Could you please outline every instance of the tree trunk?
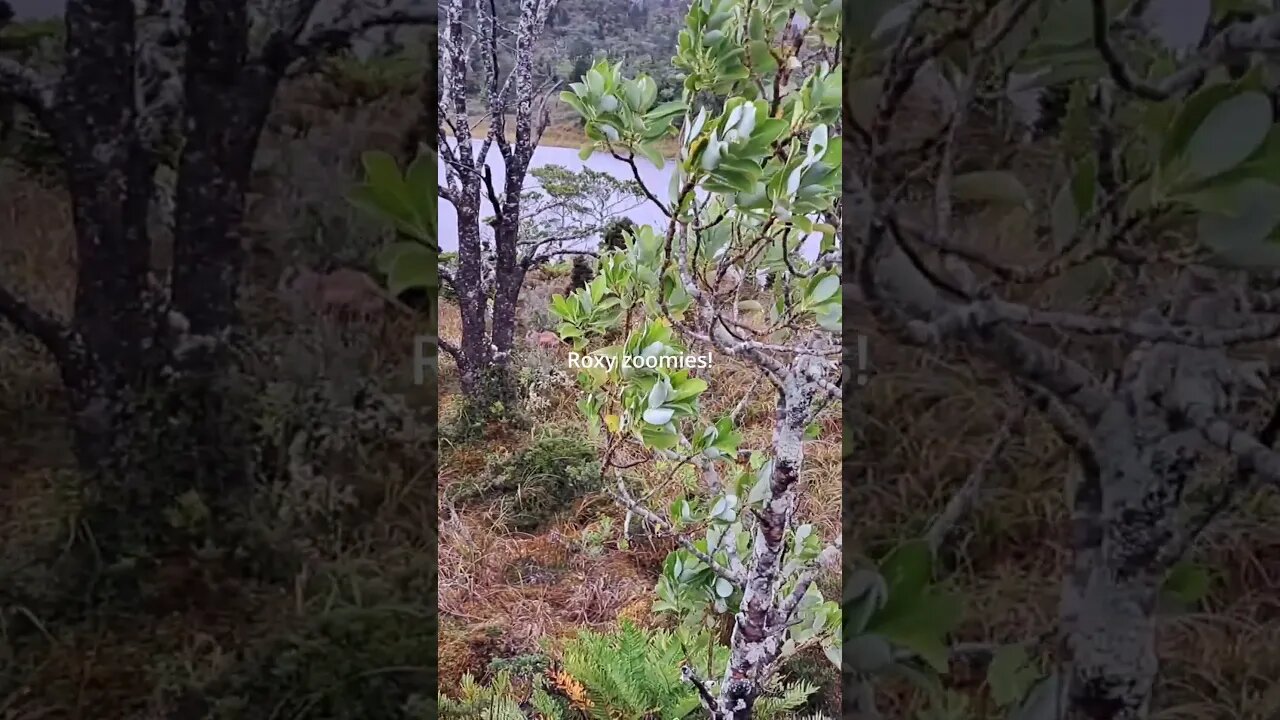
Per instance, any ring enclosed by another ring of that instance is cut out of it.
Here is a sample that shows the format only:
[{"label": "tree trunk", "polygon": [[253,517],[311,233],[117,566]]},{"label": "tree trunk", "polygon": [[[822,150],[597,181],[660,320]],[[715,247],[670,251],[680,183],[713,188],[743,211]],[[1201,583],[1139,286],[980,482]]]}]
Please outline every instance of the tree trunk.
[{"label": "tree trunk", "polygon": [[1097,423],[1093,439],[1099,468],[1084,467],[1072,491],[1072,564],[1064,577],[1061,601],[1061,718],[1068,720],[1137,720],[1148,717],[1158,666],[1155,648],[1157,603],[1164,578],[1172,562],[1170,550],[1178,545],[1177,509],[1201,450],[1199,434],[1163,406],[1164,397],[1197,388],[1159,383],[1176,381],[1197,354],[1159,346],[1148,356],[1131,358],[1121,389]]},{"label": "tree trunk", "polygon": [[780,392],[772,444],[774,465],[770,479],[769,498],[759,516],[749,566],[752,570],[746,580],[740,611],[736,616],[730,644],[732,650],[718,699],[718,720],[749,720],[765,679],[771,675],[780,658],[792,608],[779,600],[780,586],[785,579],[782,572],[787,529],[791,528],[798,500],[798,485],[804,458],[804,431],[819,391],[816,382],[806,379],[807,365],[817,365],[813,358],[802,356],[795,361],[801,366],[790,371]]},{"label": "tree trunk", "polygon": [[[505,367],[514,344],[518,300],[525,274],[523,267],[519,264],[516,253],[516,245],[518,241],[518,228],[509,224],[500,229],[495,251],[495,293],[493,308],[493,344],[496,349],[495,364]],[[509,191],[505,211],[519,214],[519,199],[513,200]]]},{"label": "tree trunk", "polygon": [[72,327],[85,349],[81,360],[62,363],[73,414],[77,457],[89,483],[88,518],[104,561],[169,545],[171,526],[164,515],[184,492],[193,491],[210,507],[233,501],[249,483],[246,448],[236,432],[239,408],[227,382],[233,368],[225,351],[238,321],[236,307],[243,249],[238,234],[253,155],[280,74],[267,64],[245,64],[248,22],[244,4],[190,1],[186,10],[192,30],[186,65],[187,129],[176,194],[176,222],[172,306],[149,280],[151,246],[147,225],[157,159],[139,136],[135,96],[134,19],[133,3],[70,3],[67,12],[69,60],[61,104],[68,111],[61,132],[76,223],[79,273]]},{"label": "tree trunk", "polygon": [[[448,115],[439,119],[441,135],[447,126],[453,133],[456,145],[441,153],[448,165],[448,197],[458,215],[458,270],[455,278],[463,333],[459,349],[459,370],[465,396],[485,414],[495,401],[505,405],[515,399],[508,363],[516,332],[516,308],[525,272],[519,258],[520,208],[526,173],[538,141],[533,118],[536,89],[533,74],[533,51],[555,1],[522,0],[515,44],[515,63],[507,82],[514,86],[515,143],[506,138],[506,116],[510,105],[498,77],[499,34],[497,20],[484,2],[477,6],[478,16],[475,26],[464,26],[461,0],[446,3],[444,28],[441,32],[444,102]],[[481,44],[486,69],[488,135],[476,149],[467,104],[468,67],[467,52],[471,41]],[[494,295],[492,308],[483,280],[485,260],[480,232],[482,190],[495,206]],[[496,144],[504,163],[505,181],[501,188],[491,187],[486,165],[489,150]]]}]

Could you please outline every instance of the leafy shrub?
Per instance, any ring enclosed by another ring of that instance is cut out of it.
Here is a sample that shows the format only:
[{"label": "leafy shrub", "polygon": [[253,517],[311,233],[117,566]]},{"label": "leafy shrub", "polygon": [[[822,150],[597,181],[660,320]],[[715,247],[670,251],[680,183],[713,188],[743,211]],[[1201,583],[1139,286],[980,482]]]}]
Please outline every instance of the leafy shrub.
[{"label": "leafy shrub", "polygon": [[[458,257],[456,252],[443,252],[439,254],[438,264],[441,271],[448,272],[451,276],[456,273],[456,269]],[[439,288],[439,298],[457,302],[457,294],[453,286],[447,283],[442,283]]]},{"label": "leafy shrub", "polygon": [[404,717],[404,708],[412,703],[426,712],[421,696],[435,680],[435,623],[418,612],[402,607],[353,608],[326,614],[295,635],[267,643],[214,688],[210,696],[211,719],[265,720],[269,717],[321,717],[333,720],[355,720],[373,717]]},{"label": "leafy shrub", "polygon": [[526,654],[512,657],[493,658],[488,664],[487,671],[490,676],[496,676],[501,673],[508,673],[516,677],[533,678],[545,672],[548,667],[548,659],[545,655],[537,654]]},{"label": "leafy shrub", "polygon": [[[563,648],[563,673],[552,673],[552,681],[565,695],[582,695],[572,706],[590,712],[590,717],[629,720],[703,718],[705,709],[694,686],[683,676],[685,666],[700,680],[718,680],[728,661],[729,649],[717,642],[711,632],[680,629],[674,631],[641,629],[626,621],[616,631],[605,633],[582,631]],[[795,682],[771,689],[758,699],[752,716],[758,720],[768,720],[794,717],[793,712],[803,707],[819,687],[807,682]]]},{"label": "leafy shrub", "polygon": [[550,409],[557,398],[562,398],[577,392],[577,386],[574,378],[554,354],[542,348],[535,346],[519,355],[520,362],[517,376],[521,389],[525,409],[533,414]]},{"label": "leafy shrub", "polygon": [[566,259],[561,261],[544,263],[541,268],[544,274],[549,277],[561,277],[568,276],[572,270],[572,263]]},{"label": "leafy shrub", "polygon": [[402,53],[391,57],[363,59],[350,55],[331,58],[324,64],[323,71],[332,85],[327,98],[331,107],[338,108],[372,102],[390,95],[410,95],[416,92],[421,81],[421,61],[407,54]]},{"label": "leafy shrub", "polygon": [[[540,677],[534,683],[520,683],[512,679],[509,672],[501,670],[489,685],[481,685],[469,674],[463,676],[457,697],[453,698],[441,695],[439,701],[440,720],[528,720],[535,717],[544,720],[569,720],[563,702],[547,692],[545,679]],[[529,706],[530,715],[523,708]]]},{"label": "leafy shrub", "polygon": [[613,220],[606,226],[602,234],[601,250],[626,250],[625,235],[633,231],[635,224],[630,218],[622,217]]},{"label": "leafy shrub", "polygon": [[594,272],[583,256],[574,256],[571,269],[570,283],[566,291],[567,295],[585,287],[594,278]]},{"label": "leafy shrub", "polygon": [[600,486],[600,478],[596,450],[582,438],[556,434],[543,437],[510,458],[491,461],[486,477],[475,483],[453,485],[451,499],[457,502],[497,499],[509,518],[513,529],[523,532],[536,530],[579,497]]}]

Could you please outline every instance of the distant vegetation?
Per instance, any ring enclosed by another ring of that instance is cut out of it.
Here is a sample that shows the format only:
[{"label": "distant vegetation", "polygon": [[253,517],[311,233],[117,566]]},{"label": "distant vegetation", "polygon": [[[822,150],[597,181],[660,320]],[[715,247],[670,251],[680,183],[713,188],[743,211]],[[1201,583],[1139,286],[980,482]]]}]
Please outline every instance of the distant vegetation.
[{"label": "distant vegetation", "polygon": [[[657,102],[679,100],[682,77],[671,61],[671,48],[675,47],[689,3],[679,0],[656,0],[603,4],[596,0],[561,0],[548,18],[547,32],[535,51],[534,66],[535,77],[541,81],[558,83],[560,91],[566,89],[570,83],[579,81],[596,60],[608,57],[611,62],[624,61],[631,74],[649,74],[658,86]],[[553,144],[580,145],[581,122],[575,113],[553,93],[550,100],[551,124],[547,138]],[[474,73],[468,80],[468,97],[481,101],[485,82],[482,73]],[[519,17],[519,0],[497,0],[497,17]],[[504,78],[514,62],[514,43],[508,43],[498,58]],[[481,67],[480,58],[473,57],[474,67]],[[477,47],[472,49],[473,56],[480,52]]]}]

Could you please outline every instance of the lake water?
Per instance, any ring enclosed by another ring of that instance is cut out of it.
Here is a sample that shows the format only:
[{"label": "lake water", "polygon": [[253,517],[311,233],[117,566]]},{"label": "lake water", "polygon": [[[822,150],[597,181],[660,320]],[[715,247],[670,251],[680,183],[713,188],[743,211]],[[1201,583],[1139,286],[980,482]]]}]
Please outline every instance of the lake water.
[{"label": "lake water", "polygon": [[[571,170],[578,170],[585,167],[623,179],[634,179],[629,165],[606,154],[596,153],[584,162],[579,157],[577,148],[541,146],[535,150],[530,169],[557,164]],[[658,197],[665,200],[673,168],[670,162],[660,171],[649,160],[639,160],[637,164],[642,182]],[[456,251],[458,239],[457,213],[449,202],[440,202],[438,215],[440,243],[443,251]],[[650,201],[644,199],[636,207],[623,214],[638,224],[658,224],[665,220],[663,213]],[[487,164],[493,174],[494,186],[500,189],[505,179],[505,167],[498,149],[494,144],[487,155]],[[482,216],[492,215],[493,208],[482,189]],[[439,180],[442,186],[447,182],[445,164],[441,162],[438,169]],[[526,188],[537,187],[537,180],[530,175],[526,177]],[[473,141],[474,152],[478,152],[482,141]]]},{"label": "lake water", "polygon": [[[594,154],[584,162],[579,157],[577,148],[540,146],[535,150],[530,169],[550,165],[559,165],[573,171],[585,167],[621,178],[630,180],[634,178],[629,164],[602,153]],[[642,181],[660,200],[668,201],[669,186],[674,166],[669,160],[660,171],[649,160],[638,159],[636,164]],[[457,216],[452,204],[441,201],[438,212],[439,236],[442,252],[457,251],[458,233]],[[645,199],[638,206],[622,214],[640,225],[648,224],[657,225],[665,232],[666,216],[650,201]],[[495,145],[488,153],[487,164],[492,169],[495,187],[499,187],[505,178],[505,166]],[[815,258],[818,250],[818,236],[814,235],[799,251],[804,257]],[[482,189],[482,216],[492,215],[492,207]],[[439,181],[444,185],[446,175],[445,164],[441,162],[438,168]],[[526,187],[536,187],[537,181],[529,175],[526,179]],[[481,140],[472,142],[478,153]]]}]

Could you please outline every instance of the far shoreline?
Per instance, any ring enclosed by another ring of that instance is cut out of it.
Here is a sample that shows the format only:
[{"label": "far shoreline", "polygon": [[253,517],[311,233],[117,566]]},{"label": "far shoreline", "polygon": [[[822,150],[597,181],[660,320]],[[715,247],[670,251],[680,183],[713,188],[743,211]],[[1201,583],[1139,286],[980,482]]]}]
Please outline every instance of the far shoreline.
[{"label": "far shoreline", "polygon": [[[545,147],[568,150],[580,151],[582,147],[591,141],[576,124],[560,122],[549,125],[537,147]],[[657,145],[665,161],[672,161],[678,154],[678,143],[675,138],[667,138]],[[482,118],[472,118],[472,125],[473,140],[482,140],[487,134],[487,125]],[[610,156],[607,152],[596,150],[592,154]],[[508,139],[514,142],[514,133],[508,132]],[[454,137],[453,133],[446,130],[445,137]],[[641,156],[637,156],[637,160],[648,161]]]}]

